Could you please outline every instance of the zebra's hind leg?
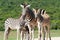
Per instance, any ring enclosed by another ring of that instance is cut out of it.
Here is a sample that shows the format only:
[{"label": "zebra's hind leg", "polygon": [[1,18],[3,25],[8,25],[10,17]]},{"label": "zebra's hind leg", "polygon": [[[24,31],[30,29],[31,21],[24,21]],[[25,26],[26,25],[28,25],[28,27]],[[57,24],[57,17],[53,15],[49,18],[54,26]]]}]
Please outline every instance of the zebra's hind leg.
[{"label": "zebra's hind leg", "polygon": [[6,28],[4,34],[4,40],[8,40],[8,36],[10,31],[10,28]]},{"label": "zebra's hind leg", "polygon": [[50,29],[50,25],[48,25],[48,30],[47,28],[48,32],[48,36],[49,40],[51,40]]},{"label": "zebra's hind leg", "polygon": [[45,27],[43,27],[43,40],[45,40],[45,35],[46,31]]}]

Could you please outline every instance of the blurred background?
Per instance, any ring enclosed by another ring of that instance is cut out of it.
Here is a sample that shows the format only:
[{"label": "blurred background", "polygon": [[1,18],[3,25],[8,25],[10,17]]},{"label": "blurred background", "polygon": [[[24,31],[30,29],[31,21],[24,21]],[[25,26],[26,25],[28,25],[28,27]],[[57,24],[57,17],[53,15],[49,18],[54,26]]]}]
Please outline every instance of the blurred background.
[{"label": "blurred background", "polygon": [[[25,2],[27,2],[28,4],[31,4],[31,7],[30,8],[32,9],[32,8],[40,8],[40,9],[45,9],[47,11],[47,14],[49,14],[50,15],[50,19],[51,19],[51,35],[53,35],[53,36],[60,36],[60,0],[0,0],[0,39],[3,34],[4,31],[4,23],[6,19],[12,17],[12,18],[19,18],[22,11],[21,10],[20,4]],[[54,33],[56,33],[54,34]],[[2,35],[1,34],[2,34]],[[56,35],[55,35],[56,34]]]}]

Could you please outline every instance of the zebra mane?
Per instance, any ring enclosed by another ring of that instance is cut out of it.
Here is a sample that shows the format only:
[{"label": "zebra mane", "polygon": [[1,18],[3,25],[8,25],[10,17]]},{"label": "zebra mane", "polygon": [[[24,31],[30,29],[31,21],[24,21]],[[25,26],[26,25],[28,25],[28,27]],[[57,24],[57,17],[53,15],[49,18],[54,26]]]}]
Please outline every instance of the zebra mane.
[{"label": "zebra mane", "polygon": [[29,16],[30,16],[31,20],[35,18],[35,16],[33,12],[30,8],[27,8],[26,14],[27,12]]},{"label": "zebra mane", "polygon": [[[39,11],[38,16],[41,22],[44,20],[42,16],[41,17],[41,13],[44,14],[44,10],[42,9],[40,9],[40,13]],[[42,13],[42,11],[43,11],[43,12]]]}]

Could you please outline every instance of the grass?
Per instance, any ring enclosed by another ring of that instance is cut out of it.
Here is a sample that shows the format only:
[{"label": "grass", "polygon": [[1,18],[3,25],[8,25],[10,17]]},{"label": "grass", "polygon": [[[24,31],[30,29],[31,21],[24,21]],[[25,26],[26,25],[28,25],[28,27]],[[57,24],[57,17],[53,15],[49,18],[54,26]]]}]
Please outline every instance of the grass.
[{"label": "grass", "polygon": [[[60,37],[60,30],[51,30],[51,36],[54,37]],[[8,40],[16,40],[16,31],[11,31],[11,34],[10,32]],[[0,40],[4,40],[3,39],[4,34],[3,36],[4,32],[5,31],[0,31]],[[35,34],[35,38],[37,38],[37,34],[38,34],[36,29]]]},{"label": "grass", "polygon": [[[54,37],[60,37],[60,30],[51,30],[51,36]],[[37,31],[35,31],[35,39],[38,35],[37,34]]]}]

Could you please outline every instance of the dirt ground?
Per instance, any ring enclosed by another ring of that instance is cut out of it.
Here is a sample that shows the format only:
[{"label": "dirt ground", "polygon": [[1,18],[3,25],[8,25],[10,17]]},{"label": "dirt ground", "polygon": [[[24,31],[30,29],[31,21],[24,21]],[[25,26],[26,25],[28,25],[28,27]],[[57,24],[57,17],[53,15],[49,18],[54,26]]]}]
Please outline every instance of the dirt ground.
[{"label": "dirt ground", "polygon": [[[51,37],[51,40],[60,40],[60,37]],[[36,37],[35,40],[38,40]]]}]

